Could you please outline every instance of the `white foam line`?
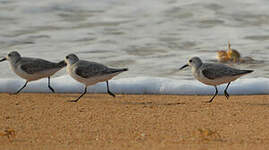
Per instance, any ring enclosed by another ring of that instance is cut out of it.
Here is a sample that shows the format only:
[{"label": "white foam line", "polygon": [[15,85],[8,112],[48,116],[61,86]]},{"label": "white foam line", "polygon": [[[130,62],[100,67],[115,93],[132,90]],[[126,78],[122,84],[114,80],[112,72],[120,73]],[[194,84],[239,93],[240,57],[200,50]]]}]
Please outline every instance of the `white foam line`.
[{"label": "white foam line", "polygon": [[[195,80],[179,80],[163,78],[153,77],[137,77],[133,78],[125,78],[113,80],[109,81],[111,91],[117,94],[159,94],[200,95],[209,95],[215,93],[214,87],[205,85]],[[239,79],[234,82],[232,82],[228,90],[228,94],[269,94],[269,79],[263,78],[253,78],[249,79],[245,78],[243,79]],[[68,76],[60,76],[62,77],[51,78],[51,86],[55,89],[56,93],[79,93],[83,92],[84,85],[75,81],[75,80]],[[8,93],[16,92],[26,81],[19,79],[0,79],[0,92],[10,92]],[[29,82],[26,88],[21,92],[32,92],[51,93],[47,86],[47,79],[42,79],[37,81]],[[106,86],[105,82],[104,82],[88,87],[88,93],[106,93]],[[219,94],[223,94],[223,91],[227,84],[218,86]]]}]

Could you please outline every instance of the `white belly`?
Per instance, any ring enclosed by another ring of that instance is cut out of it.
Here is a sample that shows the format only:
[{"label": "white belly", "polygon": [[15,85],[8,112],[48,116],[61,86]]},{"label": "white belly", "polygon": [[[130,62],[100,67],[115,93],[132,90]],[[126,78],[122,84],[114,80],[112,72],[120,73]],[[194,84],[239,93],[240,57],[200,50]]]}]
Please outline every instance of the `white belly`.
[{"label": "white belly", "polygon": [[74,72],[72,71],[71,67],[67,66],[67,71],[70,76],[77,81],[82,83],[87,86],[97,84],[95,83],[107,81],[111,79],[115,76],[119,74],[119,73],[108,74],[108,75],[95,76],[88,78],[84,78],[79,76]]},{"label": "white belly", "polygon": [[14,72],[19,76],[24,79],[28,81],[38,80],[39,79],[51,76],[56,72],[60,70],[59,68],[55,69],[52,69],[44,71],[31,74],[29,74],[25,72],[19,68],[17,68],[11,67]]},{"label": "white belly", "polygon": [[193,74],[196,79],[201,82],[207,85],[213,85],[213,86],[222,84],[231,82],[242,76],[243,75],[233,76],[228,76],[214,79],[210,79],[206,78],[201,72],[201,74],[197,75],[199,74]]}]

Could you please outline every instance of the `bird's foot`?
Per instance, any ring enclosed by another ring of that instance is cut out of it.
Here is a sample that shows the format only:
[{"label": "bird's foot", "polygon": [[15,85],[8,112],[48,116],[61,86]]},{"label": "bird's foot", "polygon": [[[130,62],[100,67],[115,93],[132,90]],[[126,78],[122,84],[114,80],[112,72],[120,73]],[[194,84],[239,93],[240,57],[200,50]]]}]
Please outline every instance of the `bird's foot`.
[{"label": "bird's foot", "polygon": [[65,102],[77,102],[79,100],[68,100]]},{"label": "bird's foot", "polygon": [[213,98],[208,101],[205,102],[207,103],[211,103],[213,100]]},{"label": "bird's foot", "polygon": [[224,94],[228,101],[229,97],[229,93],[228,95],[227,91],[224,91]]},{"label": "bird's foot", "polygon": [[55,90],[50,86],[48,86],[50,90],[54,93],[55,93]]},{"label": "bird's foot", "polygon": [[117,96],[113,93],[109,91],[108,94],[112,96],[112,97],[116,97]]}]

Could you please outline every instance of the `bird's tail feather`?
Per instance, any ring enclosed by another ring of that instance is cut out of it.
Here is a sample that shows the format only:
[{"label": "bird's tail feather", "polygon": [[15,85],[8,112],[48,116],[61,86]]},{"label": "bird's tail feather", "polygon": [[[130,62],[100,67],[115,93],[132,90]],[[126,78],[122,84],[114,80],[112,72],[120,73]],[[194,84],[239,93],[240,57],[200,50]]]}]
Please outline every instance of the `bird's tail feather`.
[{"label": "bird's tail feather", "polygon": [[112,73],[117,73],[121,72],[128,71],[128,68],[124,68],[120,69],[115,69],[109,72]]},{"label": "bird's tail feather", "polygon": [[240,70],[242,71],[238,74],[236,75],[242,75],[250,73],[254,71],[255,70]]}]

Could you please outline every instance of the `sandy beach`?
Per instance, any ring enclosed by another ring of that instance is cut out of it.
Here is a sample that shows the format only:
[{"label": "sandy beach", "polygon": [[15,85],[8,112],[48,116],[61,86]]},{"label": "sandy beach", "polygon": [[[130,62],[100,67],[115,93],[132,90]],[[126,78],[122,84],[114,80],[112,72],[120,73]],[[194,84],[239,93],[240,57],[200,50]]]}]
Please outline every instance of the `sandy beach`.
[{"label": "sandy beach", "polygon": [[232,96],[227,101],[224,96],[217,96],[211,105],[205,102],[212,96],[192,96],[170,95],[118,95],[114,98],[106,94],[87,94],[77,103],[65,102],[75,98],[80,94],[52,94],[24,93],[17,95],[10,95],[3,92],[0,96],[1,103],[0,108],[1,117],[0,126],[0,149],[76,149],[131,149],[135,150],[140,149],[198,149],[202,150],[211,149],[268,149],[269,145],[269,95]]}]

